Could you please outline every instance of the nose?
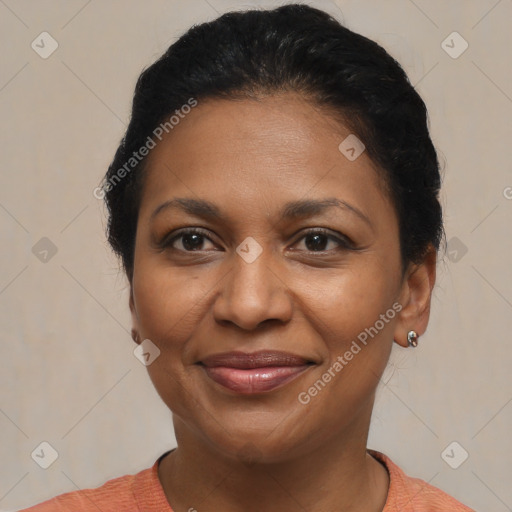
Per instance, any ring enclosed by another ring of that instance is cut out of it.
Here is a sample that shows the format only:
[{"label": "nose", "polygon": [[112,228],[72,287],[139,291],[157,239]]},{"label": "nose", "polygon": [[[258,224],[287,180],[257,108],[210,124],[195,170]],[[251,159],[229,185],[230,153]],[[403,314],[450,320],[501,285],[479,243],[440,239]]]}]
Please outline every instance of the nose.
[{"label": "nose", "polygon": [[282,271],[280,273],[278,262],[274,261],[270,249],[264,248],[262,253],[252,262],[247,261],[234,251],[231,260],[228,264],[232,264],[231,269],[221,282],[221,289],[214,305],[214,316],[217,322],[224,324],[233,324],[244,330],[252,330],[265,323],[287,323],[291,317],[292,309],[291,293]]}]

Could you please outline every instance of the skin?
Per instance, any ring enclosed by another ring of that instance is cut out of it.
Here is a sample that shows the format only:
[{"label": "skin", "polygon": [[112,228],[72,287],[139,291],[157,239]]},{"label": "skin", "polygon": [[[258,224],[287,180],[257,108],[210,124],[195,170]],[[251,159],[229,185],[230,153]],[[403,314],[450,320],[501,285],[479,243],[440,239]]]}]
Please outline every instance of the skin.
[{"label": "skin", "polygon": [[[336,510],[374,512],[383,510],[390,480],[385,467],[367,453],[366,445],[376,388],[388,361],[393,341],[406,347],[408,330],[423,334],[428,324],[431,294],[435,279],[436,251],[431,250],[422,264],[401,268],[397,216],[374,165],[366,152],[351,162],[337,148],[350,131],[297,94],[288,92],[256,99],[202,101],[150,152],[138,221],[130,302],[133,326],[139,340],[150,339],[162,352],[147,368],[156,390],[172,412],[178,448],[162,460],[158,475],[169,502],[175,511],[306,510],[313,512]],[[251,396],[237,395],[210,380],[196,362],[210,354],[235,350],[251,352],[263,349],[283,350],[311,359],[316,363],[290,383],[271,392]],[[353,340],[397,302],[403,307],[306,406],[298,402],[298,393],[306,391],[349,349]],[[367,216],[369,224],[346,208],[330,208],[320,213],[282,220],[278,216],[287,201],[334,198],[344,201]],[[223,220],[195,216],[175,208],[164,209],[151,221],[151,213],[166,200],[180,197],[208,200],[219,208]],[[255,239],[263,251],[256,260],[248,264],[235,250],[248,236]],[[182,235],[163,249],[157,244],[169,234],[189,227],[203,228],[207,234],[195,239]],[[327,228],[328,236],[305,235],[310,228]],[[343,236],[351,239],[356,249],[343,246]]]}]

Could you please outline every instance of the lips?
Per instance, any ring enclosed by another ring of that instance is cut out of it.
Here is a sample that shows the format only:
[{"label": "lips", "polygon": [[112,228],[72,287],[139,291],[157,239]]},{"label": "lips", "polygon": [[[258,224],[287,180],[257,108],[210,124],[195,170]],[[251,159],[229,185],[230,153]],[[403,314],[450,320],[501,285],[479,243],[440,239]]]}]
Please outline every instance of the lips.
[{"label": "lips", "polygon": [[250,394],[268,392],[289,383],[312,366],[314,362],[303,357],[290,353],[275,351],[260,351],[255,353],[233,352],[214,354],[204,358],[198,363],[204,370],[206,374],[211,380],[232,391],[244,394]]}]

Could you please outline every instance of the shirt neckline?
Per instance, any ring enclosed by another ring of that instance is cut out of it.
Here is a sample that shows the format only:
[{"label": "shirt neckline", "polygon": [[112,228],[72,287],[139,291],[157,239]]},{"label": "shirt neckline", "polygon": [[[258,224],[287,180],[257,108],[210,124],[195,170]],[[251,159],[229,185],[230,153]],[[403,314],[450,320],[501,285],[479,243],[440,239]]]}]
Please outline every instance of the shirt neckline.
[{"label": "shirt neckline", "polygon": [[[139,509],[145,512],[173,512],[164,491],[158,475],[158,469],[162,459],[177,448],[164,452],[155,462],[152,467],[142,471],[136,475],[133,490],[135,500]],[[389,477],[389,483],[387,495],[384,507],[382,512],[390,512],[397,509],[396,496],[399,495],[400,489],[403,485],[399,472],[389,458],[381,452],[371,449],[367,449],[367,452],[375,459],[384,466],[388,473]]]},{"label": "shirt neckline", "polygon": [[177,448],[174,448],[162,454],[155,462],[152,467],[142,471],[136,475],[133,490],[134,498],[137,504],[139,510],[146,512],[174,512],[168,501],[158,476],[158,468],[163,458]]},{"label": "shirt neckline", "polygon": [[404,484],[398,469],[386,455],[379,451],[372,449],[367,449],[367,452],[375,459],[384,466],[388,473],[389,477],[389,484],[385,503],[382,512],[391,512],[394,510],[399,510],[397,507],[396,496],[400,495],[400,492],[404,490]]}]

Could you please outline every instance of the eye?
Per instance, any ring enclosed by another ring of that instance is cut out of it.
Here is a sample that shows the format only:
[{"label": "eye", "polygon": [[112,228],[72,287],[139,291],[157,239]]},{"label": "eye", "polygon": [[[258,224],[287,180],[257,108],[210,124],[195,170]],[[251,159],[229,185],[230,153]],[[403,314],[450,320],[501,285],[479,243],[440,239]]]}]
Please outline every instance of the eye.
[{"label": "eye", "polygon": [[[331,250],[336,250],[336,246],[341,250],[348,250],[354,248],[354,244],[346,237],[340,234],[336,236],[329,230],[322,228],[315,228],[306,232],[295,244],[304,240],[304,250],[311,252],[328,252]],[[184,252],[195,252],[212,250],[204,247],[207,239],[215,247],[208,235],[208,232],[198,228],[188,228],[175,233],[171,238],[168,234],[159,245],[162,248],[169,248]],[[330,242],[334,242],[335,247],[330,249],[327,247]]]},{"label": "eye", "polygon": [[[331,231],[324,229],[315,228],[308,231],[297,241],[305,240],[304,245],[306,250],[312,252],[323,252],[332,250],[326,247],[330,241],[335,242],[339,249],[353,249],[353,243],[346,237],[342,235],[338,236],[333,235]],[[334,250],[336,250],[335,246]]]},{"label": "eye", "polygon": [[[185,229],[179,232],[170,238],[165,237],[161,245],[163,247],[168,248],[166,247],[186,252],[202,251],[209,250],[204,248],[204,239],[211,241],[206,232],[198,228],[188,228],[190,229]],[[179,244],[175,244],[176,241],[180,241],[181,247],[179,247]]]}]

